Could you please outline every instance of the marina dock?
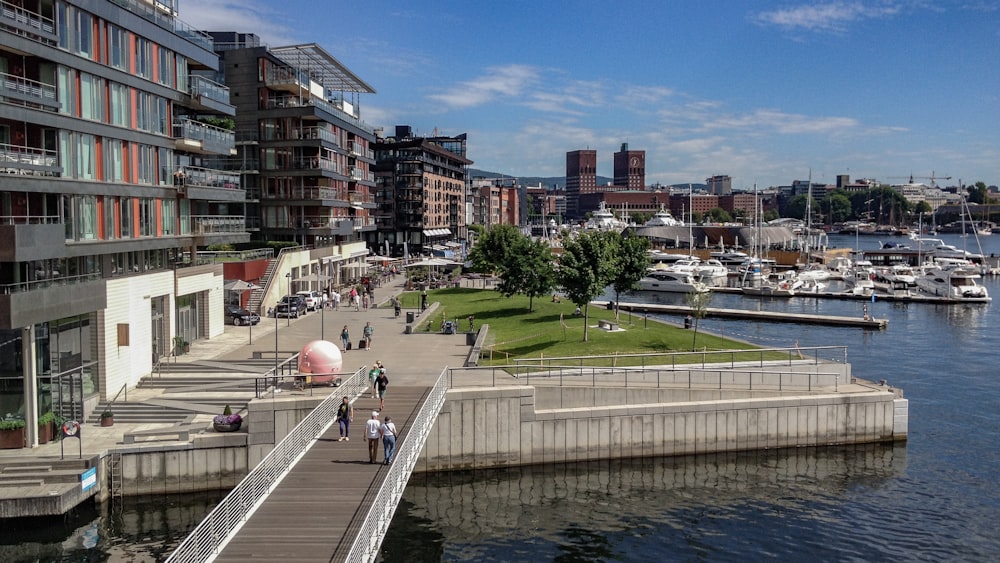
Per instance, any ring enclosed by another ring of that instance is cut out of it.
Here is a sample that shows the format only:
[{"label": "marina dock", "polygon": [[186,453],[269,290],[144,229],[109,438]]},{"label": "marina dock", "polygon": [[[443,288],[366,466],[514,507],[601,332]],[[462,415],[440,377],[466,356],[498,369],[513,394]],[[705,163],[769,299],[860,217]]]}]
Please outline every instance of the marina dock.
[{"label": "marina dock", "polygon": [[[829,326],[862,328],[868,330],[882,330],[887,328],[888,320],[884,319],[837,316],[738,309],[705,308],[706,317],[806,324]],[[633,303],[619,302],[619,308],[624,311],[630,311],[634,313],[648,313],[686,315],[694,313],[692,308],[687,306]],[[591,302],[597,306],[607,306],[607,302]]]}]

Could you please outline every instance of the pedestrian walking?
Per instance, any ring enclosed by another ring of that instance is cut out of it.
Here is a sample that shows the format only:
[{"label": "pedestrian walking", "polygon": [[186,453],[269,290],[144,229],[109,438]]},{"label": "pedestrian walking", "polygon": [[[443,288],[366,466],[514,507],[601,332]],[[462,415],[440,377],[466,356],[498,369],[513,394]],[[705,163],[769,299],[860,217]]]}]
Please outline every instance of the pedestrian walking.
[{"label": "pedestrian walking", "polygon": [[372,344],[372,336],[373,338],[374,327],[372,327],[370,322],[367,322],[363,330],[363,336],[365,340],[365,350],[371,350]]},{"label": "pedestrian walking", "polygon": [[391,300],[394,310],[394,314],[397,319],[400,315],[401,311],[401,303],[399,299],[394,295]]},{"label": "pedestrian walking", "polygon": [[349,399],[346,395],[342,400],[342,404],[338,407],[337,418],[339,425],[340,437],[338,441],[350,441],[349,432],[350,424],[353,420],[354,413],[353,408],[349,403]]},{"label": "pedestrian walking", "polygon": [[333,305],[335,310],[339,310],[339,306],[342,298],[340,292],[338,291],[334,291],[332,295],[333,295]]},{"label": "pedestrian walking", "polygon": [[377,457],[378,442],[381,435],[381,424],[378,418],[379,414],[377,411],[373,411],[370,418],[366,423],[366,427],[365,434],[368,442],[369,464],[375,464]]},{"label": "pedestrian walking", "polygon": [[426,289],[423,289],[421,295],[421,311],[422,311],[426,310],[427,306],[427,300],[428,298]]},{"label": "pedestrian walking", "polygon": [[381,369],[376,382],[379,400],[379,411],[384,410],[384,399],[389,380],[385,371]]},{"label": "pedestrian walking", "polygon": [[348,326],[344,324],[341,334],[341,338],[343,347],[343,351],[345,352],[350,349],[350,336]]},{"label": "pedestrian walking", "polygon": [[382,437],[384,452],[384,465],[388,465],[391,463],[394,453],[397,436],[397,430],[392,420],[391,416],[386,416],[383,423],[380,428],[380,432]]},{"label": "pedestrian walking", "polygon": [[362,300],[363,302],[363,306],[365,310],[368,310],[370,305],[370,300],[369,295],[366,291],[365,293],[364,291]]},{"label": "pedestrian walking", "polygon": [[377,362],[369,371],[368,376],[370,382],[371,394],[371,398],[374,399],[377,397],[377,381],[378,377],[381,373],[381,370]]}]

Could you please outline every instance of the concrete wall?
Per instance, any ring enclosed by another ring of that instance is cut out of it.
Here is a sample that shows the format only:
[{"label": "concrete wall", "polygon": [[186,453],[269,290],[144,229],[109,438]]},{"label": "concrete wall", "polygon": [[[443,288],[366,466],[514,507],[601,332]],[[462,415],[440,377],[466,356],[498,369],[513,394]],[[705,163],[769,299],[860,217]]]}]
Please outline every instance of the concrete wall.
[{"label": "concrete wall", "polygon": [[450,391],[414,471],[454,470],[633,457],[662,456],[790,447],[879,442],[905,439],[906,403],[889,391],[726,399],[678,403],[661,403],[557,409],[536,409],[536,392],[533,387],[521,387],[460,390]]},{"label": "concrete wall", "polygon": [[[201,491],[231,489],[252,469],[247,458],[247,434],[239,433],[209,434],[196,436],[191,444],[162,446],[147,444],[117,450],[122,454],[122,495],[127,496],[182,493]],[[102,461],[106,473],[109,457],[104,457]],[[102,478],[101,483],[108,482]]]},{"label": "concrete wall", "polygon": [[255,467],[274,447],[282,439],[317,406],[321,403],[325,396],[313,397],[280,397],[273,399],[255,399],[247,405],[248,412],[244,420],[248,430],[247,444],[250,467]]}]

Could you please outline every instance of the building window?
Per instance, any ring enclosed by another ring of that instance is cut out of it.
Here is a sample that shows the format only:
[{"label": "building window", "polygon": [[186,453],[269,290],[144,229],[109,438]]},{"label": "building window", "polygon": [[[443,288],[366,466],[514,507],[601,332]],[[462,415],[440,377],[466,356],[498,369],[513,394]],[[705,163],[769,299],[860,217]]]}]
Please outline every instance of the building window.
[{"label": "building window", "polygon": [[122,238],[131,238],[133,235],[133,198],[129,197],[122,197],[120,204],[120,219],[119,223]]},{"label": "building window", "polygon": [[104,150],[104,180],[111,182],[122,182],[124,178],[123,145],[122,140],[104,138],[103,146]]},{"label": "building window", "polygon": [[131,105],[128,87],[122,84],[115,83],[111,83],[110,88],[111,102],[110,106],[111,116],[110,122],[114,125],[122,127],[131,127],[130,115]]},{"label": "building window", "polygon": [[112,24],[108,24],[109,47],[108,60],[110,65],[121,70],[128,71],[128,32],[121,28]]},{"label": "building window", "polygon": [[161,215],[162,235],[167,236],[176,234],[176,200],[166,199],[161,202]]}]

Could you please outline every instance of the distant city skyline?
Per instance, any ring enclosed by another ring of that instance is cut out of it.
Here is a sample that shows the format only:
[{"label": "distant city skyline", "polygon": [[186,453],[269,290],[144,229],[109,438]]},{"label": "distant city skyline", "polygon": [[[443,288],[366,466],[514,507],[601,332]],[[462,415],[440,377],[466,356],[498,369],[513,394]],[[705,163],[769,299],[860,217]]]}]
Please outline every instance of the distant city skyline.
[{"label": "distant city skyline", "polygon": [[941,184],[1000,183],[1000,5],[960,0],[664,3],[643,1],[610,3],[475,3],[435,0],[407,6],[384,3],[342,5],[320,0],[218,0],[180,4],[180,18],[198,28],[258,33],[269,46],[317,42],[379,92],[360,98],[362,120],[388,131],[398,124],[410,124],[419,135],[469,133],[468,154],[475,168],[519,176],[562,176],[567,151],[597,149],[599,176],[613,177],[613,155],[623,142],[646,153],[646,184],[676,184],[723,174],[732,177],[732,189],[788,184],[808,177],[830,185],[839,174],[897,182],[935,176],[954,178]]}]

